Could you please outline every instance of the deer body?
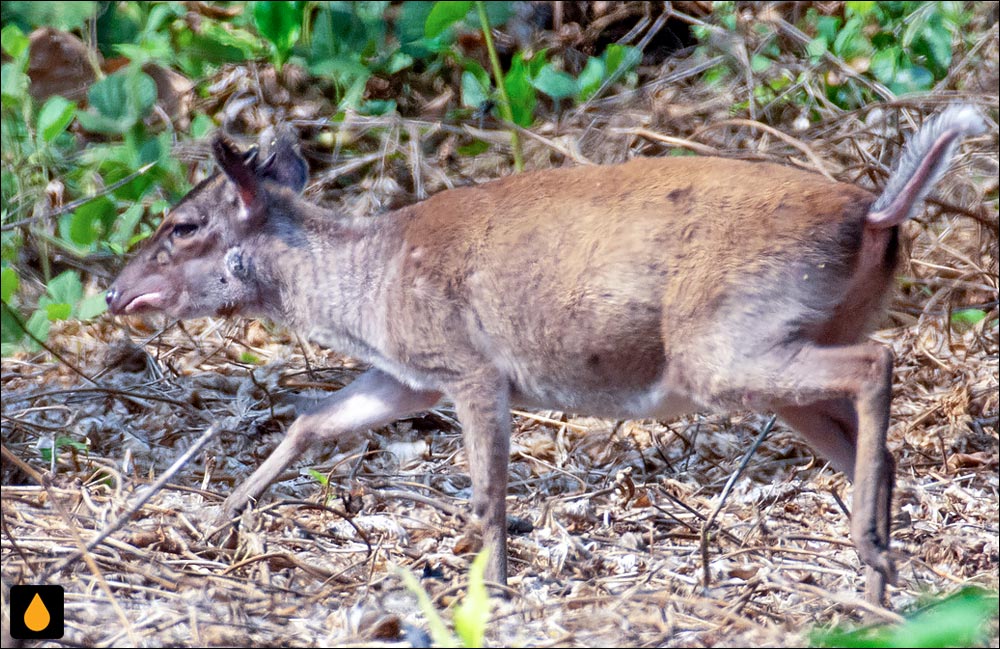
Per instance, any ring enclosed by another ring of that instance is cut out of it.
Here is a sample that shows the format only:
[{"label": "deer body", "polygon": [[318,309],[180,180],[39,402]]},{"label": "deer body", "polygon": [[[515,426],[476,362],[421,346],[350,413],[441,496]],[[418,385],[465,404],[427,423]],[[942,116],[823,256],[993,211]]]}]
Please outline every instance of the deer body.
[{"label": "deer body", "polygon": [[942,172],[960,136],[981,130],[981,119],[969,108],[953,107],[915,136],[883,196],[780,165],[709,158],[640,159],[612,167],[584,167],[532,173],[450,191],[378,218],[350,218],[313,206],[299,197],[306,171],[292,141],[280,138],[264,163],[217,139],[215,155],[223,172],[206,181],[175,207],[142,253],[124,270],[107,297],[113,313],[161,310],[177,317],[236,313],[271,317],[328,346],[372,364],[373,369],[297,420],[280,446],[225,503],[229,515],[256,497],[311,445],[428,409],[444,395],[454,401],[464,435],[473,485],[473,506],[492,556],[487,577],[502,582],[507,578],[505,500],[511,406],[542,407],[615,418],[668,418],[696,410],[774,409],[856,484],[851,534],[869,570],[868,596],[877,602],[893,572],[888,550],[893,462],[885,447],[891,389],[891,354],[880,346],[861,342],[866,325],[878,312],[890,286],[898,252],[898,227]]}]

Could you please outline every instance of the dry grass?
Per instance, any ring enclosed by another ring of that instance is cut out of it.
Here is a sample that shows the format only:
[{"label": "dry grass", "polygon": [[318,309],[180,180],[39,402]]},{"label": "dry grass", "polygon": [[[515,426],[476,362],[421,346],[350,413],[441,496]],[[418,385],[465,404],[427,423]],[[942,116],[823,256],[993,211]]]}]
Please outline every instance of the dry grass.
[{"label": "dry grass", "polygon": [[[67,323],[53,330],[49,340],[89,381],[42,353],[3,359],[3,584],[49,581],[66,587],[67,643],[108,645],[351,645],[419,643],[425,623],[397,570],[412,570],[442,610],[460,598],[474,541],[466,536],[469,479],[457,422],[450,406],[314,453],[269,491],[259,510],[244,516],[235,548],[207,539],[223,498],[274,448],[302,401],[350,382],[359,370],[352,362],[259,323],[206,320],[154,329],[147,320],[102,318],[92,323]],[[813,626],[898,616],[860,602],[864,571],[848,538],[849,485],[780,423],[761,445],[725,502],[719,494],[767,418],[759,415],[697,416],[674,422],[617,422],[544,413],[517,413],[510,460],[509,512],[533,525],[532,531],[511,536],[510,600],[496,600],[486,640],[494,645],[658,645],[795,646]],[[986,135],[968,142],[925,214],[905,227],[913,247],[889,315],[873,338],[893,347],[897,358],[890,445],[899,465],[893,541],[901,577],[890,593],[893,612],[969,583],[998,590],[998,344],[997,313],[997,124]],[[679,148],[795,164],[870,186],[881,183],[901,141],[899,133],[957,95],[944,93],[848,114],[821,105],[827,118],[803,131],[792,130],[793,115],[769,121],[730,118],[728,109],[743,87],[706,89],[683,80],[684,60],[672,60],[655,76],[683,81],[607,98],[525,134],[528,168],[607,162]],[[342,127],[368,155],[317,174],[310,195],[358,213],[411,201],[452,185],[509,173],[506,156],[463,158],[452,153],[468,137],[469,127],[417,120],[353,118]],[[962,95],[996,117],[997,31],[994,23],[977,52],[989,65],[964,67],[964,86],[993,90]],[[216,435],[154,493],[146,489],[213,423]],[[50,465],[38,451],[62,435],[89,443],[86,453],[64,449]],[[951,309],[982,304],[991,315],[974,327],[952,326]],[[699,540],[704,520],[719,509],[708,547],[710,584],[705,588]],[[81,557],[83,545],[127,514],[130,519]],[[296,122],[306,133],[322,127],[309,117]],[[346,174],[356,182],[335,190],[334,177]],[[485,129],[480,136],[506,142],[506,134]],[[306,468],[329,477],[325,487]]]}]

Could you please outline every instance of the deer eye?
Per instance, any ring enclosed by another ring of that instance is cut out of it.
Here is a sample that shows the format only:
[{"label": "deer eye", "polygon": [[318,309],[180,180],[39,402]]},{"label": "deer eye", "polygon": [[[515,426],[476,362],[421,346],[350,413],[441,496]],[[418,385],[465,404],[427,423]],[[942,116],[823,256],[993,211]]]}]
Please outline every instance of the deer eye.
[{"label": "deer eye", "polygon": [[173,226],[171,230],[171,237],[176,238],[185,238],[191,235],[198,230],[199,225],[192,223],[178,223]]}]

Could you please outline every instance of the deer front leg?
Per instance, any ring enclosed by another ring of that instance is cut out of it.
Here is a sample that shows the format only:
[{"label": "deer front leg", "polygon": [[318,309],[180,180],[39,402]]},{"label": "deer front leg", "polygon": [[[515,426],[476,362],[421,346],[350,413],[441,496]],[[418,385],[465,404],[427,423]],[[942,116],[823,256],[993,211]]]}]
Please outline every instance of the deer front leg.
[{"label": "deer front leg", "polygon": [[401,383],[391,376],[377,369],[371,369],[300,417],[293,423],[284,439],[262,465],[226,499],[223,510],[225,519],[230,519],[250,501],[257,499],[276,478],[293,462],[301,457],[303,453],[316,443],[335,440],[345,435],[383,426],[402,417],[425,410],[435,405],[441,396],[439,392],[415,390]]},{"label": "deer front leg", "polygon": [[490,551],[485,576],[487,580],[506,585],[507,574],[506,505],[511,417],[509,408],[510,390],[508,382],[497,373],[484,371],[481,375],[466,378],[447,392],[455,403],[457,415],[462,426],[472,485],[472,502],[473,512],[482,535],[483,549]]}]

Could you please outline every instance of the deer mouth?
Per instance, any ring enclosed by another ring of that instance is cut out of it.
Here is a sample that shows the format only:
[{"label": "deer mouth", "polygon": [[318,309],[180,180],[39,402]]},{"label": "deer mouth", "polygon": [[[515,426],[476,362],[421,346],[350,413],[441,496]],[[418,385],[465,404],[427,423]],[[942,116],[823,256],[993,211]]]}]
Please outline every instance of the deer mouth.
[{"label": "deer mouth", "polygon": [[136,296],[124,306],[123,313],[128,314],[144,310],[159,310],[162,306],[162,293],[158,291]]},{"label": "deer mouth", "polygon": [[161,282],[145,282],[146,286],[137,286],[130,290],[122,290],[113,286],[107,293],[106,300],[110,311],[115,315],[132,314],[147,311],[163,311],[167,302],[166,290]]}]

